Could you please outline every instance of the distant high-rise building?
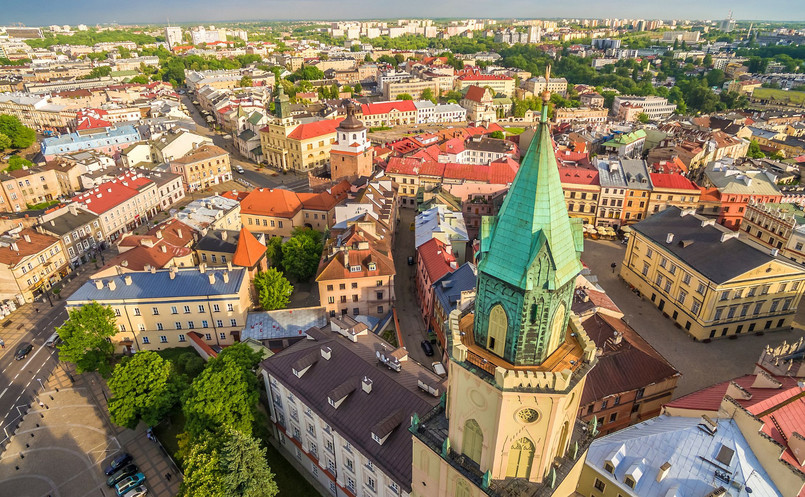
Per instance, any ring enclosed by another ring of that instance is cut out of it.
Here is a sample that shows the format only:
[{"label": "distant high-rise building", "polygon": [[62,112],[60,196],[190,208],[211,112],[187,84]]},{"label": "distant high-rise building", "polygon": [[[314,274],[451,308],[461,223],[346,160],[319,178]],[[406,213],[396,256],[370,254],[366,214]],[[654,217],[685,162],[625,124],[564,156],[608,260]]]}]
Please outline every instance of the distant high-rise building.
[{"label": "distant high-rise building", "polygon": [[170,51],[176,46],[182,43],[183,36],[181,27],[175,26],[169,26],[165,28],[165,32],[166,42]]}]

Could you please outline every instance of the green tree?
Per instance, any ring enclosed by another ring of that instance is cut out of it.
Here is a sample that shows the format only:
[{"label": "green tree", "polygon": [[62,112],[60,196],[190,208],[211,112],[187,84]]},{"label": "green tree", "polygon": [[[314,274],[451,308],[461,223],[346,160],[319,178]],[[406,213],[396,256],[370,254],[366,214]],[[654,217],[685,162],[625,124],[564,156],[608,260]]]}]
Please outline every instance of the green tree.
[{"label": "green tree", "polygon": [[11,138],[4,134],[0,133],[0,151],[11,148],[12,144],[12,142]]},{"label": "green tree", "polygon": [[223,479],[226,495],[238,497],[272,497],[278,494],[279,490],[267,462],[265,448],[261,447],[258,441],[252,437],[235,430],[230,430],[222,450],[222,460],[224,471]]},{"label": "green tree", "polygon": [[353,88],[354,89],[354,93],[359,94],[361,94],[363,89],[361,84],[360,83],[356,83]]},{"label": "green tree", "polygon": [[713,58],[711,54],[707,53],[703,59],[702,64],[704,67],[709,68],[713,66]]},{"label": "green tree", "polygon": [[311,278],[316,272],[323,248],[322,241],[322,236],[320,232],[307,228],[302,229],[296,228],[293,233],[292,237],[283,245],[283,264],[286,274],[298,281],[305,281]]},{"label": "green tree", "polygon": [[186,418],[185,428],[190,437],[197,438],[222,428],[232,428],[250,435],[256,415],[256,409],[259,396],[256,376],[245,366],[244,353],[238,350],[211,360],[199,376],[192,382],[183,399],[183,412]]},{"label": "green tree", "polygon": [[4,114],[0,116],[0,133],[11,139],[11,147],[21,149],[31,146],[36,139],[36,132],[32,129],[24,126],[16,116]]},{"label": "green tree", "polygon": [[282,246],[283,244],[282,237],[278,236],[274,236],[269,239],[267,245],[267,250],[266,255],[270,262],[273,267],[280,269],[282,269]]},{"label": "green tree", "polygon": [[134,429],[140,420],[151,426],[158,424],[179,399],[179,386],[176,380],[173,365],[153,351],[141,351],[128,360],[120,363],[116,366],[108,383],[112,395],[108,403],[111,420],[117,425]]},{"label": "green tree", "polygon": [[106,377],[111,371],[110,360],[114,351],[114,346],[108,339],[117,333],[115,314],[109,306],[103,306],[95,302],[70,310],[68,319],[62,326],[57,329],[62,342],[59,346],[60,359],[76,364],[78,372],[97,371]]},{"label": "green tree", "polygon": [[429,100],[433,102],[434,103],[436,103],[436,99],[433,94],[433,92],[431,88],[427,88],[422,91],[421,96],[422,100]]},{"label": "green tree", "polygon": [[245,88],[254,86],[253,85],[253,80],[249,76],[245,75],[241,78],[239,86]]},{"label": "green tree", "polygon": [[396,100],[413,100],[413,96],[407,93],[397,94]]},{"label": "green tree", "polygon": [[25,168],[29,168],[33,166],[32,162],[24,158],[17,155],[13,155],[8,161],[9,167],[6,169],[9,171],[19,170]]},{"label": "green tree", "polygon": [[390,64],[391,65],[395,67],[397,67],[398,63],[397,59],[389,55],[381,55],[377,60],[377,62]]},{"label": "green tree", "polygon": [[266,271],[260,272],[253,278],[253,282],[257,291],[260,304],[264,311],[268,311],[280,309],[284,309],[290,301],[290,297],[293,291],[293,287],[280,271],[274,268],[270,268]]},{"label": "green tree", "polygon": [[128,80],[129,83],[136,84],[148,84],[149,82],[148,77],[144,75],[138,75]]},{"label": "green tree", "polygon": [[650,119],[648,115],[646,113],[642,112],[637,116],[638,121],[645,124],[646,123],[648,123]]},{"label": "green tree", "polygon": [[90,71],[91,72],[80,79],[93,79],[97,78],[106,77],[110,75],[113,69],[109,66],[101,66],[99,67],[95,67]]},{"label": "green tree", "polygon": [[324,79],[324,73],[318,68],[314,66],[303,66],[288,77],[288,81],[295,82],[301,80],[311,81],[312,80],[319,80]]},{"label": "green tree", "polygon": [[500,139],[504,139],[505,137],[503,132],[501,131],[495,131],[491,133],[488,135],[492,138]]},{"label": "green tree", "polygon": [[225,489],[224,482],[225,471],[220,452],[221,441],[219,437],[207,436],[202,438],[190,440],[187,444],[188,449],[182,460],[182,465],[184,474],[179,494],[180,497],[217,497],[228,495]]},{"label": "green tree", "polygon": [[452,90],[445,93],[444,98],[448,101],[453,101],[458,102],[463,98],[463,94],[459,91],[455,90]]},{"label": "green tree", "polygon": [[723,84],[725,80],[725,76],[723,71],[719,69],[713,69],[708,71],[705,77],[709,86],[714,87],[719,87]]},{"label": "green tree", "polygon": [[746,156],[750,158],[763,158],[767,156],[762,152],[757,141],[753,139],[750,142],[747,152]]}]

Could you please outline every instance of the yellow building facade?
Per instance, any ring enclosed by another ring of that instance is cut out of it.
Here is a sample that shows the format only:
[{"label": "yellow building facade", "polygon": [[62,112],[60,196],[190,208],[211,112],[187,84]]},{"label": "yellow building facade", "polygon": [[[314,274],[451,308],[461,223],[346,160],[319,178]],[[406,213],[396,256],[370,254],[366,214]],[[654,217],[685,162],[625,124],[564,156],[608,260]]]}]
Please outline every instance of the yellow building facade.
[{"label": "yellow building facade", "polygon": [[790,328],[804,289],[805,271],[803,267],[780,256],[773,250],[767,252],[738,240],[737,233],[716,226],[713,220],[697,216],[690,210],[683,211],[675,207],[670,207],[633,226],[634,232],[627,246],[620,273],[624,281],[644,296],[669,318],[697,340],[713,339],[729,336]]}]

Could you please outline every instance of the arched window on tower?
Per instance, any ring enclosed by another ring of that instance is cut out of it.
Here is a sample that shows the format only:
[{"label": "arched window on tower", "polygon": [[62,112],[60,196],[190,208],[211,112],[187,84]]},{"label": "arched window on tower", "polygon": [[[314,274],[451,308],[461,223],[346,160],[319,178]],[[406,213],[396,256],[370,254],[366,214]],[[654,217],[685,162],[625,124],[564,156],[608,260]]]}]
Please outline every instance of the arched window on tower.
[{"label": "arched window on tower", "polygon": [[538,311],[538,306],[536,303],[532,303],[530,309],[530,323],[533,324],[537,321]]},{"label": "arched window on tower", "polygon": [[497,304],[492,309],[489,316],[488,335],[487,349],[499,356],[503,356],[504,349],[508,325],[508,320],[505,311],[501,305]]},{"label": "arched window on tower", "polygon": [[524,437],[514,442],[510,449],[506,474],[507,477],[522,478],[528,478],[530,474],[535,448],[532,441]]},{"label": "arched window on tower", "polygon": [[462,449],[462,453],[480,465],[483,441],[483,434],[481,429],[477,422],[473,419],[469,419],[465,424],[464,428]]}]

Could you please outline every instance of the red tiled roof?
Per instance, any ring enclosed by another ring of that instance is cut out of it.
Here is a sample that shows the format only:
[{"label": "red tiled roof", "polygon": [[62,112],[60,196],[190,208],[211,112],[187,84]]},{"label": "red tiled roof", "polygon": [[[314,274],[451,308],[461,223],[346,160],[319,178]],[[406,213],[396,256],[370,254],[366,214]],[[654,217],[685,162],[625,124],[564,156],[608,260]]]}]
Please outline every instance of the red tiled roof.
[{"label": "red tiled roof", "polygon": [[482,87],[474,85],[468,86],[468,88],[466,93],[464,97],[469,100],[477,102],[481,102],[486,92],[486,89]]},{"label": "red tiled roof", "polygon": [[[108,260],[102,269],[120,266],[132,271],[140,271],[145,270],[148,265],[157,268],[163,268],[169,265],[175,257],[185,257],[191,254],[192,250],[187,247],[173,245],[163,240],[159,240],[151,246],[140,244],[123,252]],[[141,242],[145,237],[128,236],[119,245],[124,246],[131,242],[122,243],[128,239],[132,242]]]},{"label": "red tiled roof", "polygon": [[288,136],[289,138],[297,140],[304,140],[335,133],[338,126],[343,119],[342,118],[317,121],[298,125]]},{"label": "red tiled roof", "polygon": [[577,167],[559,167],[560,181],[564,184],[598,185],[600,184],[599,179],[599,174],[597,170],[588,169]]},{"label": "red tiled roof", "polygon": [[265,245],[260,242],[251,232],[247,230],[245,226],[242,226],[240,232],[236,249],[232,259],[234,265],[248,268],[252,268],[258,263],[265,253],[267,249]]},{"label": "red tiled roof", "polygon": [[448,251],[446,245],[440,240],[432,238],[417,248],[419,259],[423,264],[428,275],[429,280],[431,284],[446,274],[455,270],[451,266],[451,262],[455,264],[456,260],[452,253]]},{"label": "red tiled roof", "polygon": [[111,181],[105,182],[92,190],[86,192],[75,196],[72,200],[83,204],[91,211],[97,214],[103,213],[136,196],[140,189],[153,181],[143,177],[137,177],[129,172]]},{"label": "red tiled roof", "polygon": [[412,100],[397,100],[399,101],[380,102],[376,103],[362,104],[362,115],[373,115],[386,114],[393,110],[400,112],[415,112],[416,108]]},{"label": "red tiled roof", "polygon": [[302,204],[296,193],[288,190],[277,188],[272,189],[266,188],[258,188],[249,193],[246,197],[241,200],[241,212],[244,214],[261,215],[290,218],[294,215],[302,208]]},{"label": "red tiled roof", "polygon": [[683,189],[690,190],[700,191],[700,188],[693,182],[687,178],[679,174],[650,173],[651,181],[655,188]]},{"label": "red tiled roof", "polygon": [[79,123],[76,127],[76,130],[83,130],[103,128],[107,128],[112,126],[111,122],[105,120],[97,119],[91,116],[87,116],[78,119]]},{"label": "red tiled roof", "polygon": [[[0,247],[0,263],[12,266],[18,263],[24,258],[38,253],[54,244],[58,244],[59,239],[53,236],[40,233],[32,228],[25,228],[19,232],[19,239],[15,241],[17,244],[17,250],[13,250],[11,246]],[[30,242],[25,240],[25,234],[30,240]]]},{"label": "red tiled roof", "polygon": [[720,193],[717,188],[700,188],[701,193],[700,198],[700,202],[708,202],[706,201],[715,202],[720,202]]},{"label": "red tiled roof", "polygon": [[412,158],[419,158],[427,160],[437,161],[439,156],[441,152],[440,148],[436,145],[432,145],[428,147],[423,149],[422,149],[411,155]]},{"label": "red tiled roof", "polygon": [[230,191],[227,191],[221,194],[222,197],[234,200],[240,202],[248,196],[252,192],[245,191],[241,191],[234,190]]},{"label": "red tiled roof", "polygon": [[445,152],[451,154],[457,154],[463,152],[465,149],[465,142],[463,138],[453,138],[441,144],[441,149]]},{"label": "red tiled roof", "polygon": [[157,237],[158,235],[167,242],[177,246],[189,246],[194,242],[193,235],[195,231],[192,227],[176,219],[171,219],[156,226],[147,232],[146,235]]}]

